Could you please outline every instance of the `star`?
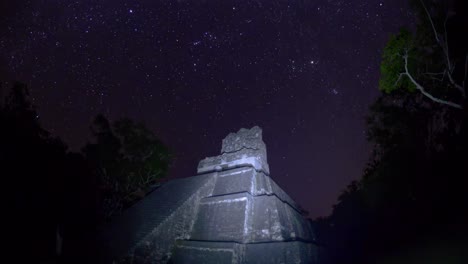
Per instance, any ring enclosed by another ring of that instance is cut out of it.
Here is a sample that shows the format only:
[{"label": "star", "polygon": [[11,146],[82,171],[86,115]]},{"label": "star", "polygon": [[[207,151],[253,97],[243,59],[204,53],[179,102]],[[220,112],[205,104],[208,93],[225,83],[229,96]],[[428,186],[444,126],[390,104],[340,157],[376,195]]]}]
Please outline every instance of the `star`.
[{"label": "star", "polygon": [[[353,112],[364,112],[379,92],[376,88],[382,46],[390,32],[397,31],[407,20],[401,1],[376,2],[362,1],[239,1],[234,5],[228,1],[136,1],[120,6],[113,0],[91,1],[11,1],[13,13],[3,12],[0,28],[0,80],[19,80],[29,84],[43,124],[47,130],[65,139],[71,150],[80,150],[89,139],[89,120],[99,113],[105,113],[112,121],[124,116],[146,123],[175,154],[191,153],[168,172],[172,178],[192,176],[199,158],[218,152],[220,137],[239,128],[258,125],[263,128],[274,179],[283,187],[296,194],[297,199],[315,216],[329,214],[336,197],[324,194],[336,193],[352,179],[360,177],[368,153],[366,137],[348,138],[364,130],[362,116],[352,115]],[[322,181],[320,186],[306,180],[304,170]],[[339,137],[344,139],[331,149],[326,142]],[[328,126],[330,113],[344,118],[335,118],[333,130]],[[343,160],[353,149],[356,160]],[[386,20],[389,28],[383,33],[379,24]],[[338,135],[344,129],[357,132]],[[67,10],[59,15],[51,10]],[[357,109],[349,112],[355,104]]]}]

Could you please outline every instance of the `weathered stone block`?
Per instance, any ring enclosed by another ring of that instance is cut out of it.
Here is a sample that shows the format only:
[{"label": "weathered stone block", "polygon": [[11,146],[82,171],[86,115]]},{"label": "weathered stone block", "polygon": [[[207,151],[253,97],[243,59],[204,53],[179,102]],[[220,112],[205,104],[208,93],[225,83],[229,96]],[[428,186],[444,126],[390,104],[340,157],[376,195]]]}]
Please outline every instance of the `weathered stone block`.
[{"label": "weathered stone block", "polygon": [[183,264],[204,263],[209,264],[230,263],[241,263],[237,261],[240,260],[239,252],[243,252],[237,249],[240,247],[235,243],[213,242],[191,241],[178,241],[171,258],[171,263],[178,264]]},{"label": "weathered stone block", "polygon": [[300,239],[308,241],[312,241],[313,239],[310,225],[306,219],[301,214],[288,204],[282,201],[275,195],[252,196],[252,204],[250,207],[252,211],[248,227],[249,233],[248,238],[248,242],[276,241],[293,240]]},{"label": "weathered stone block", "polygon": [[238,151],[242,149],[246,149],[259,150],[262,154],[264,159],[267,160],[266,151],[266,146],[262,139],[262,130],[259,126],[255,126],[250,129],[241,128],[237,133],[231,133],[222,140],[222,146],[221,153],[230,153]]},{"label": "weathered stone block", "polygon": [[262,158],[260,154],[257,150],[245,149],[232,153],[225,153],[219,156],[212,157],[208,157],[200,161],[197,170],[198,174],[235,168],[247,166],[253,167],[258,171],[262,171],[269,175],[269,167],[267,161]]},{"label": "weathered stone block", "polygon": [[294,235],[295,236],[290,238],[294,239],[297,238],[308,241],[313,241],[314,238],[312,232],[310,224],[308,222],[301,214],[291,207],[289,205],[285,204],[285,208],[288,215],[289,220],[291,224]]},{"label": "weathered stone block", "polygon": [[186,241],[179,241],[172,254],[171,263],[177,264],[190,263],[218,263],[241,264],[251,264],[292,263],[317,264],[317,258],[316,247],[312,244],[297,241],[243,244],[220,242]]},{"label": "weathered stone block", "polygon": [[282,235],[284,240],[295,240],[297,236],[293,227],[290,217],[288,213],[288,209],[289,205],[277,198],[276,203],[276,207],[278,211],[279,215],[280,222],[282,223],[281,228]]},{"label": "weathered stone block", "polygon": [[213,194],[213,196],[233,193],[244,192],[248,192],[255,196],[269,194],[273,193],[269,177],[262,172],[257,172],[254,168],[248,167],[243,167],[239,168],[223,171],[218,173],[216,184]]},{"label": "weathered stone block", "polygon": [[247,232],[246,225],[248,218],[249,207],[251,203],[251,196],[245,193],[214,197],[202,199],[200,203],[198,215],[191,233],[190,239],[195,240],[228,241],[242,242]]},{"label": "weathered stone block", "polygon": [[312,244],[305,243],[298,241],[292,241],[288,242],[262,243],[250,244],[246,244],[245,263],[254,264],[281,263],[297,263],[314,264],[318,261],[313,257],[317,254],[314,254],[314,248]]},{"label": "weathered stone block", "polygon": [[220,195],[235,193],[244,192],[252,192],[254,185],[254,178],[257,172],[252,168],[248,167],[246,168],[239,168],[221,172],[218,174],[215,187],[213,192],[213,196]]},{"label": "weathered stone block", "polygon": [[298,204],[278,186],[274,180],[269,177],[268,179],[270,183],[271,187],[273,193],[277,196],[283,201],[287,203],[291,206],[295,208],[300,211],[301,210]]},{"label": "weathered stone block", "polygon": [[251,207],[252,215],[251,219],[248,223],[249,225],[248,242],[280,241],[284,239],[282,230],[286,228],[284,221],[281,221],[280,217],[280,213],[277,206],[277,197],[273,196],[257,196],[252,198],[253,203]]},{"label": "weathered stone block", "polygon": [[314,259],[316,247],[308,242],[314,240],[310,223],[303,217],[301,209],[269,176],[269,169],[267,161],[265,144],[262,139],[261,128],[255,127],[229,134],[223,141],[221,155],[204,159],[199,163],[198,172],[204,174],[197,177],[177,180],[165,184],[138,204],[131,208],[107,230],[103,232],[101,237],[109,243],[102,243],[103,254],[102,263],[136,263],[140,264],[163,263],[223,263],[239,264],[260,263],[316,263]]},{"label": "weathered stone block", "polygon": [[199,162],[197,173],[204,173],[229,169],[245,166],[249,166],[253,167],[258,171],[262,171],[269,175],[269,168],[267,160],[266,146],[262,139],[262,131],[257,125],[251,129],[241,129],[236,133],[230,133],[227,137],[223,139],[222,147],[220,156],[212,157],[208,157]]},{"label": "weathered stone block", "polygon": [[[199,176],[174,180],[163,185],[130,208],[108,225],[101,230],[96,239],[100,249],[98,262],[103,263],[111,263],[127,255],[133,255],[135,249],[146,244],[154,236],[158,237],[156,242],[158,247],[162,249],[158,252],[166,252],[171,245],[178,237],[183,236],[187,233],[197,213],[195,209],[201,198],[205,197],[211,193],[214,186],[215,174],[207,174]],[[161,231],[165,235],[160,235]],[[157,252],[154,249],[152,253]]]},{"label": "weathered stone block", "polygon": [[255,195],[261,195],[268,194],[272,194],[272,188],[270,182],[270,177],[266,175],[262,172],[257,172],[255,175],[255,182],[252,194]]}]

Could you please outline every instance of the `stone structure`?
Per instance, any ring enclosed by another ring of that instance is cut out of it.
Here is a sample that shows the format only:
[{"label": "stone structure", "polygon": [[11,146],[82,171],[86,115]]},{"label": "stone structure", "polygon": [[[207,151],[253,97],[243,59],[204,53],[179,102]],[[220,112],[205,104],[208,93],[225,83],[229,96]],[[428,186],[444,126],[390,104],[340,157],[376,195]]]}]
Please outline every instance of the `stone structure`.
[{"label": "stone structure", "polygon": [[300,208],[270,177],[265,144],[262,139],[262,131],[258,126],[251,129],[242,129],[238,132],[229,134],[222,142],[221,155],[206,158],[199,163],[197,176],[172,181],[157,189],[142,201],[127,211],[123,216],[102,232],[100,236],[102,248],[101,263],[201,263],[316,263],[316,248],[310,224],[304,217]]}]

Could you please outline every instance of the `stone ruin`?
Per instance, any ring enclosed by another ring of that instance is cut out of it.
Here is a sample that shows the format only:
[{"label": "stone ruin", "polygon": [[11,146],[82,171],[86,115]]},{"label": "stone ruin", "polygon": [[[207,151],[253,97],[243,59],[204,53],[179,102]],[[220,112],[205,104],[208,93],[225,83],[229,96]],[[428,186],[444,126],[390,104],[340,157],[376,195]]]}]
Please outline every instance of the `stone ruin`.
[{"label": "stone ruin", "polygon": [[198,176],[174,180],[163,185],[127,211],[118,219],[104,229],[99,236],[99,263],[228,263],[236,264],[253,263],[316,263],[317,249],[310,223],[305,219],[302,209],[271,179],[267,159],[266,146],[262,139],[262,130],[257,126],[250,129],[241,129],[236,133],[230,133],[222,142],[221,155],[203,159],[199,164],[197,170]]}]

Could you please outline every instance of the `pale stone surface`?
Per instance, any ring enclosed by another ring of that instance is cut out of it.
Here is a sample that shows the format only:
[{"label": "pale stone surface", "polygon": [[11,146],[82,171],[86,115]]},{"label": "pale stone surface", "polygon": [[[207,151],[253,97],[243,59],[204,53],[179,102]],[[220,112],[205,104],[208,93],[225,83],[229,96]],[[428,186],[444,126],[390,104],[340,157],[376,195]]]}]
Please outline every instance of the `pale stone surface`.
[{"label": "pale stone surface", "polygon": [[246,245],[245,259],[244,263],[253,264],[282,263],[313,264],[317,263],[316,255],[317,256],[316,248],[311,244],[298,241],[289,241],[287,242],[266,243],[250,244]]},{"label": "pale stone surface", "polygon": [[[187,237],[196,215],[196,210],[200,199],[211,194],[214,182],[214,174],[181,179],[172,181],[164,185],[149,195],[144,199],[128,210],[120,217],[114,221],[99,234],[100,250],[99,263],[110,263],[118,260],[122,258],[143,258],[142,255],[162,259],[167,252],[169,252],[170,246],[177,239]],[[152,263],[145,261],[140,261],[134,263]],[[144,254],[141,252],[147,252],[151,254]]]},{"label": "pale stone surface", "polygon": [[200,161],[197,169],[197,173],[199,174],[236,168],[248,166],[255,168],[257,171],[261,171],[269,175],[269,165],[258,150],[246,149],[242,149],[238,151],[231,153],[225,153],[219,156],[212,157],[208,157]]},{"label": "pale stone surface", "polygon": [[249,244],[244,244],[217,242],[182,241],[176,245],[174,252],[172,261],[179,264],[206,263],[252,264],[288,263],[313,264],[317,263],[317,250],[312,244],[299,241],[276,242]]},{"label": "pale stone surface", "polygon": [[281,200],[287,203],[292,207],[299,211],[301,211],[302,210],[299,205],[276,184],[269,176],[268,179],[268,180],[271,187],[271,192],[278,196]]},{"label": "pale stone surface", "polygon": [[[136,245],[129,251],[127,259],[130,257],[134,263],[142,264],[144,263],[151,264],[164,263],[170,259],[172,249],[176,240],[188,239],[190,235],[189,231],[190,231],[195,221],[196,215],[198,213],[201,199],[209,195],[213,189],[214,183],[214,179],[213,175],[206,175],[209,177],[204,184],[194,193],[178,208],[174,208],[172,214],[168,216],[165,220],[150,232]],[[128,263],[124,260],[121,260],[120,263]]]},{"label": "pale stone surface", "polygon": [[174,256],[171,260],[175,263],[183,264],[204,263],[211,263],[215,264],[222,263],[236,264],[237,263],[245,263],[245,245],[237,243],[227,242],[219,242],[187,241],[179,241],[176,246],[174,252]]},{"label": "pale stone surface", "polygon": [[223,139],[222,144],[221,155],[213,157],[208,157],[199,162],[197,173],[203,173],[215,171],[219,171],[231,168],[235,168],[245,166],[252,166],[258,171],[262,171],[267,174],[269,174],[269,167],[267,161],[266,146],[262,139],[262,130],[257,126],[250,129],[241,128],[237,133],[230,133],[227,137]]},{"label": "pale stone surface", "polygon": [[299,212],[273,194],[269,195],[258,195],[254,196],[248,192],[241,192],[230,194],[205,198],[200,201],[200,206],[195,224],[190,237],[193,240],[250,243],[292,240],[296,239],[307,240],[312,240],[311,229],[306,220],[301,216]]},{"label": "pale stone surface", "polygon": [[222,140],[222,145],[221,154],[235,152],[245,148],[248,149],[257,150],[261,152],[264,156],[265,161],[267,159],[266,154],[266,146],[262,139],[262,130],[259,126],[255,126],[250,129],[241,128],[237,133],[230,133],[227,137]]},{"label": "pale stone surface", "polygon": [[254,188],[254,179],[256,172],[253,168],[240,168],[218,173],[218,175],[213,193],[215,196],[241,192],[252,192]]},{"label": "pale stone surface", "polygon": [[199,164],[197,170],[200,175],[167,183],[137,205],[107,231],[107,238],[112,238],[106,245],[111,253],[103,263],[111,263],[110,260],[118,260],[114,263],[150,264],[155,263],[223,263],[238,264],[261,263],[315,263],[316,249],[313,232],[309,222],[305,219],[300,208],[269,176],[269,167],[267,162],[266,147],[262,139],[262,130],[256,126],[250,129],[241,129],[236,133],[229,134],[223,141],[220,155],[203,159]]},{"label": "pale stone surface", "polygon": [[249,242],[257,242],[280,241],[284,240],[282,229],[284,229],[287,222],[281,221],[277,204],[278,199],[274,196],[262,195],[264,196],[257,196],[253,198],[254,203],[251,207],[252,213],[252,219],[250,223]]},{"label": "pale stone surface", "polygon": [[190,239],[194,240],[239,242],[243,242],[246,232],[246,221],[248,221],[248,208],[251,204],[250,197],[244,193],[243,193],[226,196],[219,196],[203,199],[200,203],[200,207],[197,218],[190,236]]}]

